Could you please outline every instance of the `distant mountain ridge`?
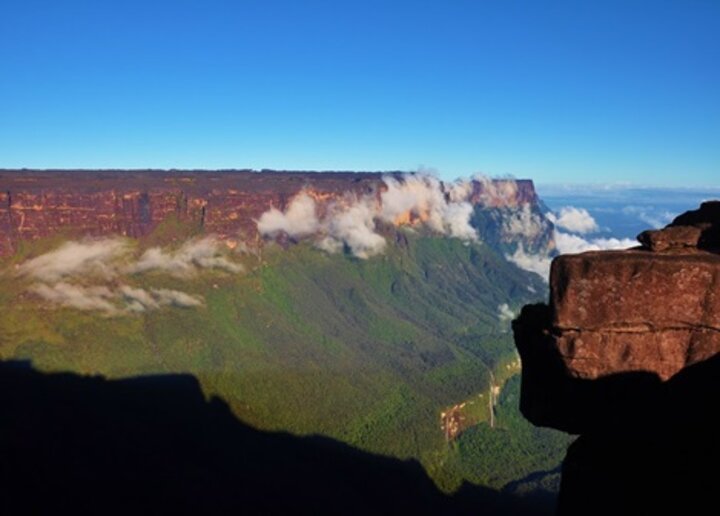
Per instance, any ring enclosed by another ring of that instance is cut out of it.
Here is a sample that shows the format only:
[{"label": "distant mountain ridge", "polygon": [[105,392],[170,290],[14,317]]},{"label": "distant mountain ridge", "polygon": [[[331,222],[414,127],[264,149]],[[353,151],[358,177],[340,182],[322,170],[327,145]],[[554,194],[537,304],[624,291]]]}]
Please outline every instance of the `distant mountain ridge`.
[{"label": "distant mountain ridge", "polygon": [[[211,171],[149,170],[0,170],[0,256],[12,254],[21,242],[32,241],[61,233],[69,238],[120,236],[138,238],[150,234],[164,221],[172,217],[184,225],[201,228],[203,232],[213,234],[233,245],[235,240],[256,241],[260,237],[256,220],[271,207],[284,211],[292,199],[303,190],[309,191],[318,205],[322,206],[347,194],[379,198],[387,188],[383,179],[413,177],[412,173],[386,172],[304,172],[235,170]],[[538,205],[538,199],[532,180],[494,179],[469,180],[465,200],[473,206],[489,208],[513,208]],[[438,182],[442,190],[450,183]]]}]

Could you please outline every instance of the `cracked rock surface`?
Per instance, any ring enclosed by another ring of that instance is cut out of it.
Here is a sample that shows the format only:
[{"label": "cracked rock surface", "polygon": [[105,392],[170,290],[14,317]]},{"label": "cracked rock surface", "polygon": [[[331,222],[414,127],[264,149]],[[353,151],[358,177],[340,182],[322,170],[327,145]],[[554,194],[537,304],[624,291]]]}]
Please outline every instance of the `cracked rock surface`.
[{"label": "cracked rock surface", "polygon": [[581,435],[569,448],[563,467],[558,513],[562,515],[653,514],[707,514],[717,511],[716,480],[720,454],[720,414],[717,409],[720,399],[720,201],[704,202],[699,209],[680,215],[666,229],[643,232],[638,238],[641,246],[623,251],[602,251],[557,257],[552,264],[549,304],[526,305],[513,325],[516,344],[522,359],[521,411],[532,423]]}]

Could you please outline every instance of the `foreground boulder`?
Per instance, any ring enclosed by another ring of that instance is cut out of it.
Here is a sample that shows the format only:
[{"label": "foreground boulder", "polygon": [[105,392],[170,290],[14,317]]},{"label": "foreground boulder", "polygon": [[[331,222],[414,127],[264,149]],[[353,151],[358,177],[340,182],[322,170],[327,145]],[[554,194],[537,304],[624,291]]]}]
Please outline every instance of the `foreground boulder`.
[{"label": "foreground boulder", "polygon": [[593,252],[557,257],[552,265],[549,304],[526,306],[514,324],[515,340],[523,361],[521,411],[532,423],[582,435],[570,448],[564,465],[559,510],[561,514],[645,514],[674,508],[684,514],[701,512],[702,504],[717,505],[711,484],[717,477],[720,443],[717,410],[720,393],[720,202],[705,202],[699,209],[682,215],[664,230],[644,232],[638,238],[642,246],[624,251]]}]

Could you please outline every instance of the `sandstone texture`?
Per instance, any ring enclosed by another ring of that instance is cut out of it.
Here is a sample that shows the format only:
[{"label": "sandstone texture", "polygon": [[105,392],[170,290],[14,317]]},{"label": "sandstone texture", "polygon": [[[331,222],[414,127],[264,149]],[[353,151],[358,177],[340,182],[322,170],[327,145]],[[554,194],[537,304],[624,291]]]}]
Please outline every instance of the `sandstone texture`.
[{"label": "sandstone texture", "polygon": [[[82,170],[0,170],[0,256],[12,254],[20,243],[59,234],[69,237],[121,235],[136,238],[149,234],[162,222],[173,216],[182,223],[200,225],[205,232],[214,234],[223,239],[239,238],[250,241],[258,238],[256,220],[271,207],[283,210],[294,196],[303,189],[308,189],[320,206],[347,193],[359,195],[380,195],[384,187],[383,177],[389,175],[398,177],[401,173],[341,172],[295,172],[236,170],[220,171],[104,170],[100,171]],[[510,191],[511,195],[487,196],[487,183],[473,180],[470,202],[492,208],[536,204],[538,200],[531,180],[494,180],[493,184],[500,193]],[[513,183],[511,188],[503,189],[503,183]]]},{"label": "sandstone texture", "polygon": [[149,234],[162,222],[172,216],[182,223],[200,225],[205,231],[223,238],[257,238],[256,218],[272,206],[281,209],[303,188],[316,188],[319,194],[340,195],[346,191],[362,194],[375,192],[380,182],[380,175],[368,173],[345,174],[332,172],[326,174],[238,171],[190,171],[0,171],[0,256],[12,253],[20,241],[34,240],[60,233],[69,237],[118,235],[136,238]]},{"label": "sandstone texture", "polygon": [[552,327],[557,349],[571,375],[585,379],[594,379],[610,374],[631,371],[651,371],[665,381],[688,365],[708,358],[720,350],[720,254],[698,250],[684,255],[639,250],[595,252],[560,257],[555,260],[551,274],[551,289]]},{"label": "sandstone texture", "polygon": [[[687,366],[706,359],[720,350],[720,240],[713,237],[720,222],[720,202],[706,202],[700,209],[681,216],[665,229],[640,234],[641,247],[620,251],[598,251],[557,257],[552,264],[550,284],[550,318],[544,330],[552,339],[550,346],[559,357],[570,376],[582,379],[595,379],[612,374],[635,371],[651,372],[666,380]],[[528,324],[522,317],[517,324]],[[526,345],[519,341],[521,351]]]},{"label": "sandstone texture", "polygon": [[712,201],[680,216],[664,229],[645,232],[637,237],[642,246],[629,250],[592,252],[556,257],[551,268],[549,304],[527,305],[513,325],[516,343],[522,359],[521,411],[531,422],[581,435],[570,448],[564,463],[559,508],[561,514],[705,514],[718,504],[713,495],[720,455],[720,415],[717,411],[720,393],[720,202]]}]

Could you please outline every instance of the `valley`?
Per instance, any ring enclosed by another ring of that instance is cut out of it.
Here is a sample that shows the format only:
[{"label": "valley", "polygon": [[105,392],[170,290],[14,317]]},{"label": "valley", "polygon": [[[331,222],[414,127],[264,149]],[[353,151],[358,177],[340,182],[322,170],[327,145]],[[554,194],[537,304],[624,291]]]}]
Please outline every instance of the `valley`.
[{"label": "valley", "polygon": [[[347,242],[340,252],[327,252],[310,238],[289,238],[285,234],[263,239],[260,245],[231,247],[210,238],[202,226],[172,213],[142,235],[129,239],[120,235],[96,235],[96,240],[79,240],[69,253],[65,237],[42,236],[20,241],[14,252],[3,259],[0,280],[0,358],[30,360],[36,369],[46,372],[64,371],[116,379],[182,372],[196,377],[206,398],[220,397],[240,421],[261,430],[330,437],[366,451],[397,458],[418,460],[439,488],[450,494],[466,482],[498,489],[538,472],[556,469],[569,440],[557,432],[535,428],[521,418],[517,407],[519,363],[502,306],[511,311],[541,298],[547,287],[541,278],[506,261],[502,250],[483,242],[437,234],[422,225],[424,211],[414,210],[415,225],[377,225],[373,228],[387,243],[381,252],[362,259]],[[477,202],[472,209],[474,220],[485,220],[487,240],[503,241],[503,222],[517,213],[518,203],[499,207]],[[441,413],[455,406],[459,426],[450,436],[441,426]],[[59,270],[57,264],[81,254],[84,259],[80,268]],[[521,236],[503,242],[504,250],[516,244]],[[490,384],[494,387],[494,412],[490,410]],[[541,242],[542,235],[534,234],[528,248]],[[547,490],[540,481],[527,489]]]}]

